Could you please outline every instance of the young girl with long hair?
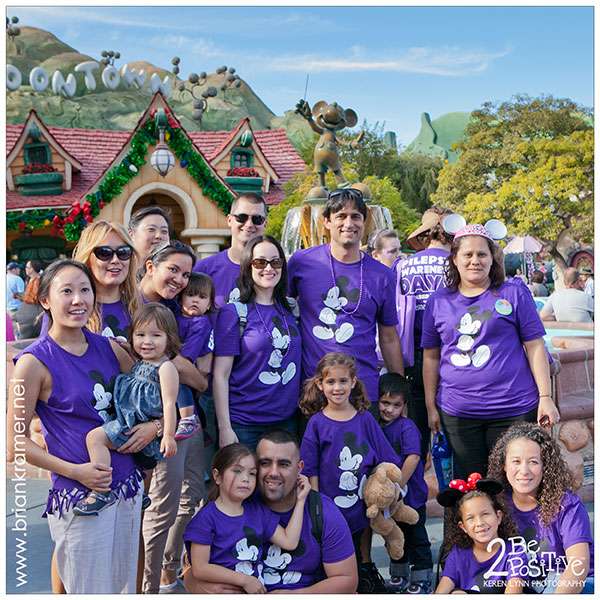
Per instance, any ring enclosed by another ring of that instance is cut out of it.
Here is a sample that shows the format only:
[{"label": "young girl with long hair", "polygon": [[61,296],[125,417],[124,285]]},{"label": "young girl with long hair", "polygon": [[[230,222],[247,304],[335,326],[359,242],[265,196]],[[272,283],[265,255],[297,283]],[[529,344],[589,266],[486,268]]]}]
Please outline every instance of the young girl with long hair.
[{"label": "young girl with long hair", "polygon": [[214,457],[212,468],[213,487],[209,494],[209,501],[190,522],[184,534],[184,540],[193,577],[203,581],[222,584],[229,583],[244,589],[249,594],[266,592],[261,575],[263,548],[268,541],[286,550],[294,550],[298,545],[302,528],[304,505],[310,489],[306,476],[299,475],[297,501],[288,525],[285,529],[279,524],[279,516],[266,507],[257,499],[252,497],[255,489],[257,476],[257,461],[255,455],[245,445],[234,443],[219,450]]},{"label": "young girl with long hair", "polygon": [[[490,456],[489,463],[489,476],[497,479],[504,485],[506,505],[516,524],[519,534],[524,537],[533,556],[531,562],[536,564],[535,577],[531,577],[530,586],[534,591],[569,593],[591,592],[593,588],[593,541],[589,517],[581,500],[573,491],[573,480],[556,441],[542,427],[527,423],[519,423],[514,425],[499,439]],[[546,558],[544,566],[537,561]]]},{"label": "young girl with long hair", "polygon": [[330,497],[341,511],[350,528],[360,569],[359,576],[361,580],[368,579],[380,583],[376,567],[361,550],[361,539],[369,526],[362,491],[368,475],[381,462],[399,463],[399,458],[389,443],[375,419],[368,410],[371,404],[367,398],[364,385],[357,377],[355,359],[343,353],[328,353],[318,362],[314,376],[306,381],[300,405],[303,414],[309,418],[301,446],[301,456],[305,465],[303,471],[309,478],[312,488]]},{"label": "young girl with long hair", "polygon": [[444,594],[455,592],[504,593],[511,594],[522,593],[524,582],[519,570],[526,564],[526,556],[522,550],[514,551],[508,539],[517,535],[514,524],[498,498],[503,486],[496,480],[482,479],[480,474],[472,472],[467,481],[453,479],[449,488],[438,494],[437,499],[440,504],[448,509],[443,554],[448,553],[441,578],[435,593]]},{"label": "young girl with long hair", "polygon": [[[141,453],[155,461],[174,456],[178,449],[175,441],[176,411],[176,402],[179,386],[179,379],[177,370],[170,360],[179,350],[176,321],[170,310],[158,303],[148,303],[141,308],[134,318],[130,340],[134,352],[138,360],[129,374],[120,375],[116,380],[114,390],[114,413],[109,412],[101,413],[105,420],[103,425],[87,433],[86,442],[91,461],[106,467],[111,467],[110,450],[123,445],[128,439],[127,432],[139,423],[154,421],[160,431],[160,420],[164,415],[164,425],[161,442],[156,439],[141,449]],[[111,493],[103,493],[103,489],[93,488],[91,492],[75,506],[75,514],[83,516],[95,515],[115,502],[115,496]]]}]

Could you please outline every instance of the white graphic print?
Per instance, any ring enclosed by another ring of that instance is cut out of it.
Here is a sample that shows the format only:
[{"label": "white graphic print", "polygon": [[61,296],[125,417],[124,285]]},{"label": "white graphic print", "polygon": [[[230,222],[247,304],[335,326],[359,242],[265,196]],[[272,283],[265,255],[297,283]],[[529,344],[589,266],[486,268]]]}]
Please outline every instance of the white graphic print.
[{"label": "white graphic print", "polygon": [[[345,445],[341,451],[339,457],[339,467],[342,472],[340,475],[339,486],[340,491],[345,492],[345,494],[334,497],[334,503],[341,508],[349,508],[355,505],[363,496],[363,491],[366,480],[366,476],[364,473],[359,483],[358,477],[358,473],[364,457],[359,452],[353,453],[349,445]],[[349,434],[353,438],[355,439],[354,434]]]},{"label": "white graphic print", "polygon": [[230,293],[228,299],[228,303],[236,303],[239,301],[240,297],[240,292],[239,288],[235,287],[230,291]]},{"label": "white graphic print", "polygon": [[93,394],[96,400],[95,409],[100,412],[108,408],[110,404],[112,397],[112,393],[105,391],[104,386],[100,383],[95,383],[93,390]]},{"label": "white graphic print", "polygon": [[276,324],[271,331],[271,339],[273,348],[268,361],[268,366],[272,369],[268,371],[266,370],[259,374],[259,381],[266,385],[273,385],[280,382],[285,385],[292,380],[296,373],[297,368],[295,362],[290,362],[285,369],[282,369],[282,363],[291,342],[290,335],[282,333]]},{"label": "white graphic print", "polygon": [[273,544],[269,546],[267,557],[263,560],[265,567],[263,574],[265,585],[275,585],[281,583],[290,585],[296,583],[301,579],[302,573],[295,571],[286,571],[287,566],[291,563],[292,557],[290,553],[282,550],[279,546]]},{"label": "white graphic print", "polygon": [[460,334],[457,344],[457,348],[461,353],[454,353],[450,356],[450,360],[455,367],[466,367],[470,365],[476,368],[480,368],[487,363],[491,356],[491,352],[490,347],[484,344],[474,349],[476,338],[479,334],[482,326],[482,320],[489,318],[489,310],[481,315],[476,314],[477,307],[473,307],[474,311],[465,313],[461,318],[460,322],[457,329]]},{"label": "white graphic print", "polygon": [[211,332],[209,338],[208,344],[208,348],[211,352],[214,351],[214,329],[211,329]]},{"label": "white graphic print", "polygon": [[107,326],[102,330],[101,335],[109,338],[113,338],[117,341],[122,342],[127,342],[127,338],[123,336],[116,336],[111,327]]},{"label": "white graphic print", "polygon": [[346,342],[354,335],[354,328],[352,324],[348,322],[343,323],[337,328],[337,317],[342,308],[348,304],[348,300],[344,295],[340,295],[340,288],[336,285],[328,290],[326,297],[323,301],[325,308],[322,309],[319,315],[319,319],[323,325],[317,325],[313,327],[313,335],[320,340],[328,340],[335,337],[336,342],[341,344]]},{"label": "white graphic print", "polygon": [[247,536],[239,540],[235,545],[235,555],[239,562],[235,566],[235,571],[241,573],[252,576],[256,576],[262,583],[262,565],[257,565],[257,574],[255,574],[255,564],[258,559],[259,553],[258,546],[254,544],[249,544]]}]

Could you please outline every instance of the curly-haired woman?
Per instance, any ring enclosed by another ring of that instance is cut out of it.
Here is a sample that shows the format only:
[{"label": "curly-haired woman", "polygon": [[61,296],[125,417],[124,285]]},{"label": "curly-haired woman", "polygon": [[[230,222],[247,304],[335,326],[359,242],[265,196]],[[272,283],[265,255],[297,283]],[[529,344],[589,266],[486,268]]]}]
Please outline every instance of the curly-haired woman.
[{"label": "curly-haired woman", "polygon": [[504,484],[506,505],[514,520],[520,534],[527,542],[529,551],[535,552],[540,562],[529,563],[530,586],[536,591],[553,591],[557,593],[580,593],[593,589],[593,541],[588,514],[581,500],[572,492],[572,479],[558,445],[546,431],[540,427],[529,423],[519,423],[512,426],[498,441],[489,458],[489,476]]}]

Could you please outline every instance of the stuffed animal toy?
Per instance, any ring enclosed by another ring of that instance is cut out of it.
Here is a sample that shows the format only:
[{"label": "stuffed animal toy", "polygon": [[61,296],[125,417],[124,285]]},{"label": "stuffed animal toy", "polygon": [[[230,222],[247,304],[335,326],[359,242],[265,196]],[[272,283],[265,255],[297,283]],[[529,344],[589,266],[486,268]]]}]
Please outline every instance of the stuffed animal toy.
[{"label": "stuffed animal toy", "polygon": [[386,548],[390,557],[395,560],[401,559],[404,553],[404,534],[396,522],[404,522],[412,525],[417,523],[419,517],[417,512],[404,504],[400,486],[402,479],[402,473],[399,467],[392,463],[380,463],[368,478],[364,488],[364,501],[367,507],[366,515],[370,520],[370,525],[373,531],[381,535],[384,539]]}]

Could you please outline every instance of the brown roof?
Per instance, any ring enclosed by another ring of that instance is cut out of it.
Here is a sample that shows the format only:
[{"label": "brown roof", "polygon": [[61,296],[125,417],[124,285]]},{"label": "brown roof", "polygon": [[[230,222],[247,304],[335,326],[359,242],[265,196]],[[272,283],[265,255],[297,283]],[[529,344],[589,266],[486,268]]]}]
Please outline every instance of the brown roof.
[{"label": "brown roof", "polygon": [[[72,190],[57,196],[22,196],[17,192],[7,191],[7,210],[16,210],[30,208],[66,206],[83,197],[114,159],[129,140],[133,132],[127,131],[53,127],[48,127],[49,131],[62,146],[82,163],[84,167],[80,173],[74,172],[72,176]],[[284,194],[281,185],[290,179],[295,173],[303,171],[306,166],[287,137],[284,129],[253,131],[255,138],[265,156],[280,178],[278,185],[272,185],[265,199],[269,205],[278,204],[283,198]],[[188,136],[209,161],[218,153],[231,138],[232,131],[220,131],[218,132],[187,132]],[[6,125],[6,154],[8,155],[17,141],[23,129],[22,125]],[[242,120],[235,130],[242,124]]]}]

